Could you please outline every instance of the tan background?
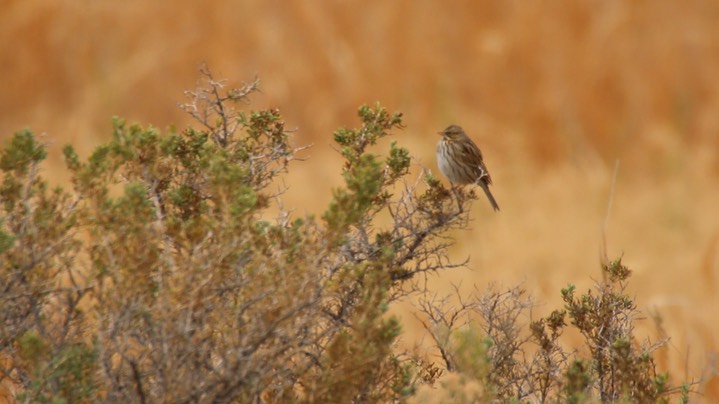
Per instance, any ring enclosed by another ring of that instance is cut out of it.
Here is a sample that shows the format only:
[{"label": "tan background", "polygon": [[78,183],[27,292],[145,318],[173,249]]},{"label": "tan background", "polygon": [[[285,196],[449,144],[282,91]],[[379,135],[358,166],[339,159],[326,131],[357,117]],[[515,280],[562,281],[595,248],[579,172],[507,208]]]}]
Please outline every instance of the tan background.
[{"label": "tan background", "polygon": [[[177,107],[185,89],[193,89],[202,61],[235,84],[260,76],[263,94],[254,95],[252,108],[279,107],[298,145],[314,144],[285,180],[290,187],[284,204],[298,215],[320,212],[329,200],[331,187],[341,184],[339,156],[332,149],[332,131],[341,126],[355,126],[358,105],[377,102],[405,114],[406,128],[395,138],[410,150],[422,166],[437,171],[434,159],[435,132],[452,123],[462,124],[484,151],[502,211],[495,215],[483,199],[473,207],[471,230],[456,232],[455,260],[471,256],[470,269],[452,271],[430,279],[439,292],[461,281],[465,287],[523,284],[541,304],[535,315],[560,307],[559,290],[571,282],[583,290],[600,278],[598,255],[614,160],[621,162],[607,234],[609,257],[621,255],[635,273],[628,288],[648,318],[639,322],[639,336],[661,337],[650,317],[658,313],[671,343],[657,355],[661,366],[678,378],[703,379],[704,400],[719,399],[719,380],[716,376],[719,345],[719,115],[719,3],[713,0],[477,1],[275,1],[151,2],[135,0],[0,1],[0,138],[5,140],[16,130],[28,126],[51,143],[51,163],[44,174],[58,182],[67,179],[60,157],[61,144],[72,142],[84,156],[110,136],[110,116],[163,128],[191,123]],[[421,328],[407,315],[405,345],[421,338]]]}]

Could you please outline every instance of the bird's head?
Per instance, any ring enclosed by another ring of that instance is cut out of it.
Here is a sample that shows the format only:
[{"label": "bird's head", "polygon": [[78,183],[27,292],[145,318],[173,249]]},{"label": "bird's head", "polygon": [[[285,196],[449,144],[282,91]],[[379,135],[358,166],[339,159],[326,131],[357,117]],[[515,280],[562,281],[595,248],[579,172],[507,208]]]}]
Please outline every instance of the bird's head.
[{"label": "bird's head", "polygon": [[466,136],[464,130],[459,126],[454,124],[449,126],[444,130],[437,133],[446,139],[454,141]]}]

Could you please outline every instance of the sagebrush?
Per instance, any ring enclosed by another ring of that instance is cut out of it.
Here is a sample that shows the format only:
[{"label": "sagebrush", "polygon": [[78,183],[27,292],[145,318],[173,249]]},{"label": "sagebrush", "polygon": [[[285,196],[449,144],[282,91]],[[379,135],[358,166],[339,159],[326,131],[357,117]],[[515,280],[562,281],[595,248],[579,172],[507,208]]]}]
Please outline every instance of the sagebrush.
[{"label": "sagebrush", "polygon": [[[432,298],[425,277],[462,265],[448,260],[449,231],[466,226],[474,191],[447,188],[426,171],[417,179],[410,178],[411,152],[395,143],[381,142],[402,128],[402,117],[377,106],[359,108],[360,127],[335,131],[334,139],[345,162],[340,169],[346,185],[334,190],[332,201],[321,216],[295,217],[282,207],[277,179],[297,164],[302,147],[293,146],[278,110],[248,111],[238,109],[258,87],[258,81],[233,89],[203,68],[202,82],[182,106],[199,124],[180,132],[130,125],[116,117],[111,140],[83,160],[70,145],[62,150],[73,180],[70,188],[51,187],[41,174],[47,149],[29,130],[17,132],[2,153],[0,257],[0,380],[16,400],[29,402],[398,402],[410,399],[421,385],[437,386],[445,370],[479,382],[482,400],[582,401],[593,397],[603,401],[664,399],[671,391],[666,377],[655,372],[650,349],[637,349],[631,336],[634,304],[608,283],[593,294],[577,297],[571,287],[562,293],[567,307],[521,331],[518,314],[532,305],[520,289],[469,298],[457,311]],[[398,319],[385,315],[389,303],[411,295],[424,297],[419,312],[442,355],[443,364],[393,349],[401,327]],[[557,344],[566,318],[586,336],[591,358],[574,358]],[[529,341],[540,347],[532,357],[522,356]],[[457,314],[470,311],[479,316],[460,324]],[[271,209],[280,213],[268,220]]]}]

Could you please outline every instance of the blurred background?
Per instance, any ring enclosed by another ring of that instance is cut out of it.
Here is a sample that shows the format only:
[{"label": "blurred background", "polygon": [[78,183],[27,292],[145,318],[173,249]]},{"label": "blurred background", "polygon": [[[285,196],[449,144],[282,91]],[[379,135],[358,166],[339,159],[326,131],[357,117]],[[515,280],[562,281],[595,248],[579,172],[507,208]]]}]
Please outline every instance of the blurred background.
[{"label": "blurred background", "polygon": [[[137,0],[11,1],[0,1],[0,138],[5,141],[15,131],[28,126],[50,144],[50,161],[44,175],[61,184],[68,179],[61,157],[62,144],[73,143],[82,156],[109,139],[112,115],[161,128],[184,128],[192,122],[176,105],[184,101],[183,90],[195,88],[202,62],[233,86],[260,77],[262,93],[253,95],[251,108],[280,108],[297,146],[313,144],[286,178],[285,206],[298,215],[320,213],[341,181],[339,156],[332,148],[332,132],[338,128],[357,126],[356,111],[360,104],[378,102],[392,111],[404,112],[406,128],[393,138],[410,150],[420,168],[437,171],[434,156],[437,132],[453,122],[462,125],[483,151],[495,184],[492,190],[503,210],[495,214],[483,198],[473,206],[471,228],[456,232],[452,257],[458,262],[470,256],[469,268],[430,277],[430,285],[442,294],[453,284],[472,287],[524,285],[539,303],[533,317],[561,307],[560,289],[573,282],[583,292],[600,278],[599,253],[615,161],[620,162],[606,233],[609,258],[621,257],[634,272],[628,287],[646,318],[637,323],[640,337],[672,338],[656,355],[660,366],[678,379],[702,380],[700,400],[718,399],[719,299],[719,4],[716,0],[456,1],[283,1],[239,0],[151,2]],[[404,319],[406,333],[400,343],[410,347],[424,339],[408,303],[394,308]]]}]

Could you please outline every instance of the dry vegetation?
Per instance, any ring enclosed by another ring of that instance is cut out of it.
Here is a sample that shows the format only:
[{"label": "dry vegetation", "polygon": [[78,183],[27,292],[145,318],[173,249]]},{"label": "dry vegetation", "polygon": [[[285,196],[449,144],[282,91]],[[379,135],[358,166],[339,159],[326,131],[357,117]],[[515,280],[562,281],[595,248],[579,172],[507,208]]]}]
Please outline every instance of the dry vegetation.
[{"label": "dry vegetation", "polygon": [[[235,106],[257,90],[257,82],[229,89],[203,66],[202,83],[182,106],[202,128],[163,132],[114,119],[112,140],[96,149],[85,162],[69,144],[63,150],[73,189],[50,188],[41,173],[47,151],[30,130],[18,131],[0,154],[2,218],[0,233],[0,309],[3,395],[24,402],[358,402],[404,402],[414,397],[419,387],[436,388],[470,402],[536,401],[541,402],[665,402],[673,394],[686,402],[694,382],[673,386],[668,373],[658,372],[653,353],[666,342],[640,344],[633,332],[638,313],[633,299],[624,293],[631,271],[619,261],[601,260],[605,280],[579,296],[573,284],[561,290],[565,308],[533,321],[525,331],[519,318],[534,306],[521,288],[466,297],[456,289],[457,309],[448,298],[434,299],[427,278],[463,266],[448,259],[449,230],[466,228],[475,191],[445,187],[429,173],[409,183],[410,151],[392,142],[385,156],[368,150],[403,126],[401,114],[390,114],[380,106],[359,108],[360,128],[336,130],[333,138],[344,161],[341,171],[346,186],[334,189],[332,200],[320,219],[312,215],[294,219],[282,206],[282,193],[269,190],[303,148],[292,148],[278,110],[238,111]],[[439,366],[416,352],[396,352],[395,343],[402,330],[397,318],[385,315],[390,303],[418,298],[422,322],[444,362]],[[446,386],[439,378],[446,371],[478,384],[478,391]],[[567,351],[558,340],[570,325],[584,337],[584,344]],[[280,212],[273,222],[262,218],[273,204]]]},{"label": "dry vegetation", "polygon": [[[41,172],[55,182],[68,181],[70,173],[63,169],[60,144],[71,142],[83,157],[111,137],[110,115],[163,127],[190,123],[190,118],[176,107],[184,89],[193,86],[199,61],[205,61],[222,75],[243,80],[258,75],[263,79],[262,95],[254,98],[253,108],[278,107],[297,145],[314,144],[303,163],[282,178],[288,188],[283,203],[297,216],[320,212],[332,198],[331,190],[344,182],[340,174],[341,156],[332,150],[331,132],[352,124],[357,105],[378,100],[390,109],[403,111],[405,126],[400,138],[420,164],[433,170],[434,133],[451,122],[461,123],[484,150],[503,212],[495,216],[481,203],[472,208],[470,228],[452,233],[457,242],[449,252],[458,262],[470,255],[469,270],[452,270],[427,280],[441,296],[460,283],[463,295],[489,283],[522,284],[537,302],[532,319],[548,315],[563,303],[558,292],[572,282],[583,292],[602,276],[595,264],[614,159],[622,160],[608,227],[609,251],[624,251],[624,260],[634,271],[627,290],[647,318],[636,322],[636,335],[672,339],[654,355],[660,370],[668,370],[679,380],[700,380],[698,400],[719,400],[717,365],[719,325],[714,319],[719,302],[719,215],[715,206],[719,196],[719,82],[714,77],[719,69],[719,4],[710,0],[658,1],[458,2],[440,6],[430,2],[287,2],[281,7],[271,2],[215,2],[213,7],[183,1],[171,7],[143,2],[11,2],[0,5],[0,40],[6,46],[1,55],[0,134],[5,145],[14,131],[29,126],[49,143],[49,163]],[[391,306],[404,323],[400,347],[429,346],[429,339],[410,302]],[[563,335],[569,346],[581,343],[580,335]],[[442,357],[430,349],[427,359],[439,363]]]}]

